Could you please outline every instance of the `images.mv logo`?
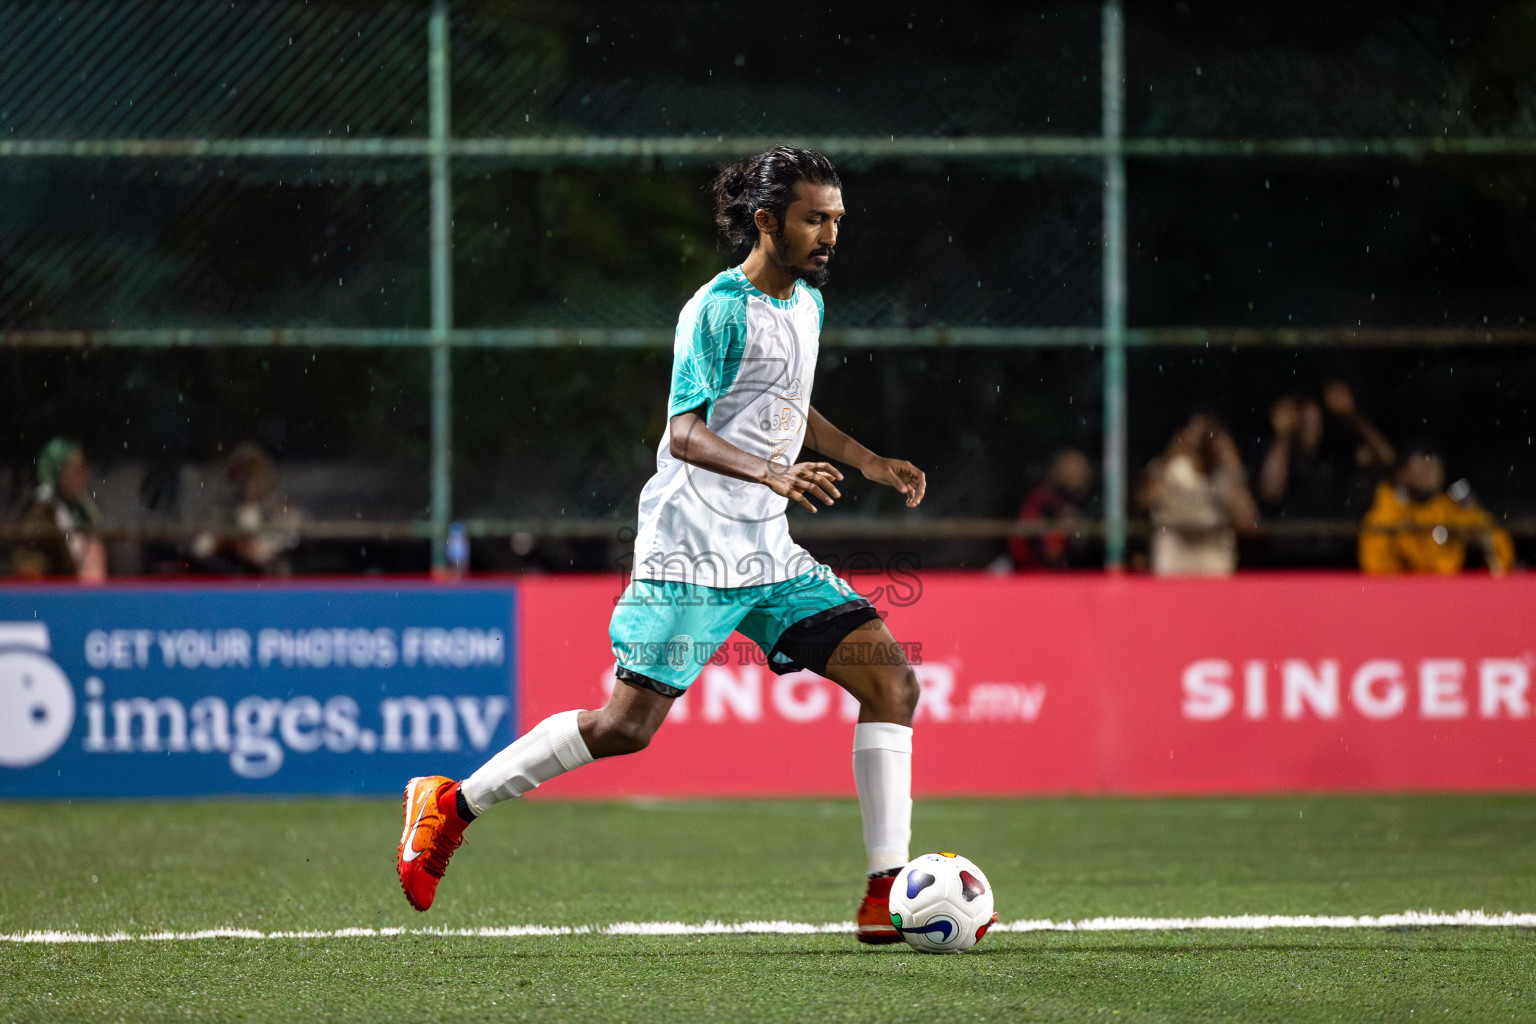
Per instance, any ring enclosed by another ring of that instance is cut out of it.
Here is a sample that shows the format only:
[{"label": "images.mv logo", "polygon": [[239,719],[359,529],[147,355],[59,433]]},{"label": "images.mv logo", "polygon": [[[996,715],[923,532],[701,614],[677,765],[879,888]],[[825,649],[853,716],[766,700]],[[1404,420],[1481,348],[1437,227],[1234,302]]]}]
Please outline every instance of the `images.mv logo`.
[{"label": "images.mv logo", "polygon": [[[85,721],[79,751],[87,755],[156,754],[219,755],[237,778],[260,779],[275,775],[293,755],[486,751],[513,728],[511,692],[416,696],[403,694],[357,700],[383,687],[351,685],[352,692],[320,697],[288,691],[285,697],[231,695],[209,675],[200,676],[216,693],[147,696],[140,693],[111,693],[98,674],[84,679],[82,704],[68,675],[54,659],[49,628],[44,622],[0,622],[0,769],[28,769],[50,760],[69,741],[79,714]],[[91,668],[142,668],[155,673],[137,681],[168,680],[156,670],[189,666],[188,641],[219,639],[220,662],[198,655],[202,667],[283,671],[306,665],[311,668],[497,669],[508,665],[507,639],[501,629],[415,627],[398,630],[261,630],[256,637],[244,630],[120,631],[125,637],[94,630],[86,639],[86,659]],[[310,687],[328,674],[306,673]]]}]

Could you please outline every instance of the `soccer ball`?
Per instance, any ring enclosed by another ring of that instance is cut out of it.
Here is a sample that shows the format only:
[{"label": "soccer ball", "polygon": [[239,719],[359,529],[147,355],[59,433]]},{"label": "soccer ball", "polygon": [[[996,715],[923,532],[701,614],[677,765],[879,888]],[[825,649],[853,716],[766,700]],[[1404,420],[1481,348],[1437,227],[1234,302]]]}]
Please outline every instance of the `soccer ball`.
[{"label": "soccer ball", "polygon": [[917,950],[932,953],[955,953],[971,948],[984,936],[993,919],[994,899],[990,884],[980,869],[969,860],[953,853],[942,852],[923,855],[911,861],[895,876],[889,898],[892,922],[907,943]]}]

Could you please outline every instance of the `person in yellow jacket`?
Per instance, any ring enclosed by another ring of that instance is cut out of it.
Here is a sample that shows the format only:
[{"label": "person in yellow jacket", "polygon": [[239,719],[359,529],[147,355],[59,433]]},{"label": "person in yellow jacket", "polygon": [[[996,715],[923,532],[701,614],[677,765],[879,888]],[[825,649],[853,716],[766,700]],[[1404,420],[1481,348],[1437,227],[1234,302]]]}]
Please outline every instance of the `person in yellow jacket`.
[{"label": "person in yellow jacket", "polygon": [[1464,569],[1468,543],[1477,545],[1489,570],[1496,574],[1508,571],[1514,565],[1514,547],[1509,532],[1496,526],[1492,516],[1470,499],[1470,487],[1462,480],[1446,489],[1444,464],[1438,452],[1421,443],[1408,448],[1393,479],[1378,484],[1373,503],[1363,522],[1359,538],[1359,560],[1362,571],[1372,574],[1419,572],[1453,574]]}]

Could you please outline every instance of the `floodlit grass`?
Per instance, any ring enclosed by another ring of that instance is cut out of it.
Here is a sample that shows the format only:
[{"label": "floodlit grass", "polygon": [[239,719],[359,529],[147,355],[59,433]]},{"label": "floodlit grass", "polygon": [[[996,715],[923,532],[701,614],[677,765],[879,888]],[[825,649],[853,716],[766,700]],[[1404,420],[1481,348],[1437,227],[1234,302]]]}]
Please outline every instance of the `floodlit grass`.
[{"label": "floodlit grass", "polygon": [[[0,946],[0,1020],[347,1019],[602,1021],[896,1021],[1114,1019],[1407,1020],[1536,1019],[1536,935],[1523,929],[992,934],[971,954],[928,958],[900,948],[864,949],[842,936],[450,938],[405,935],[367,938]],[[849,919],[862,883],[858,817],[852,802],[531,803],[498,808],[472,829],[429,915],[409,910],[393,876],[399,805],[390,801],[0,804],[5,870],[0,876],[0,931],[144,932],[224,927],[273,930],[774,919],[818,923]],[[920,801],[913,850],[956,849],[977,860],[992,878],[1002,919],[1271,914],[1387,914],[1408,909],[1536,911],[1536,796],[1141,800]]]}]

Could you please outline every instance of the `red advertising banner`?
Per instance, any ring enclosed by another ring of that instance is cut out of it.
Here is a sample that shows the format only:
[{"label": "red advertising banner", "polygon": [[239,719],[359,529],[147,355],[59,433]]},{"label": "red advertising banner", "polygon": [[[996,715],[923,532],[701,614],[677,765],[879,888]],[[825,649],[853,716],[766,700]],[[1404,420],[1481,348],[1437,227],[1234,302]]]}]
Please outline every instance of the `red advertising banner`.
[{"label": "red advertising banner", "polygon": [[[1370,578],[1353,575],[1250,575],[1222,580],[1159,580],[1141,577],[924,574],[885,582],[853,580],[885,614],[893,635],[910,648],[923,692],[915,726],[914,787],[926,794],[1185,793],[1303,790],[1503,790],[1536,788],[1536,577]],[[809,673],[774,676],[754,646],[738,636],[708,665],[644,753],[591,766],[550,784],[541,796],[850,794],[854,703],[833,684]],[[564,577],[521,582],[522,713],[525,728],[551,712],[601,705],[614,676],[606,632],[619,580]]]}]

